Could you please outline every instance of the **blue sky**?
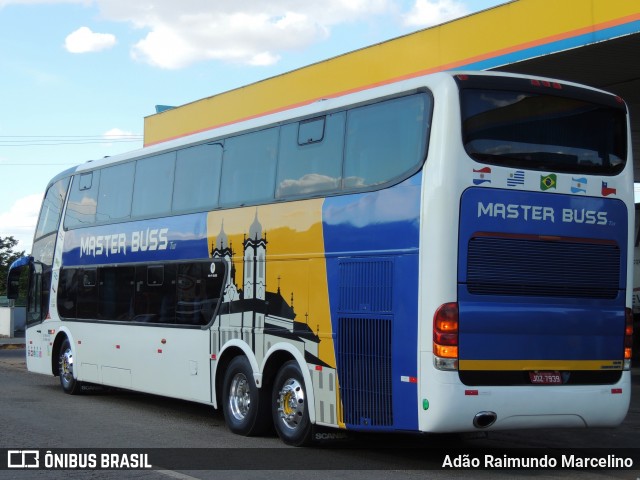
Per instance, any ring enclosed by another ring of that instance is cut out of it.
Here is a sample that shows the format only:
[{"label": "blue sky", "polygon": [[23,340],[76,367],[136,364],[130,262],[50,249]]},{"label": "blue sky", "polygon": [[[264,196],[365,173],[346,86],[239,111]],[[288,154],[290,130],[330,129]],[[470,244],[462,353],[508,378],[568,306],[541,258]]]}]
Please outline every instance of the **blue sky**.
[{"label": "blue sky", "polygon": [[0,0],[0,236],[14,235],[20,241],[18,249],[29,251],[42,195],[50,178],[70,166],[142,147],[143,118],[154,113],[156,104],[181,105],[344,53],[501,4],[506,0],[325,0],[305,3],[298,0],[178,0]]}]

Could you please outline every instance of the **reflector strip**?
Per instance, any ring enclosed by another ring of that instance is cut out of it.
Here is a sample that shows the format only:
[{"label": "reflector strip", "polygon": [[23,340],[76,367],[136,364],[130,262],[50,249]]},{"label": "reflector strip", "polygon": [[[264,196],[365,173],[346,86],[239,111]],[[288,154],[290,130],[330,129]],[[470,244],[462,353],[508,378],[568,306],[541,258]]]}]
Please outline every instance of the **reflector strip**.
[{"label": "reflector strip", "polygon": [[622,370],[624,365],[623,360],[465,360],[459,359],[459,370],[465,370],[488,371],[494,370],[509,371],[527,371],[550,370],[554,371],[589,370]]},{"label": "reflector strip", "polygon": [[468,396],[477,396],[479,395],[479,391],[477,390],[465,390],[465,395]]},{"label": "reflector strip", "polygon": [[615,389],[611,389],[611,394],[622,394],[623,392],[624,391],[620,388],[613,388]]},{"label": "reflector strip", "polygon": [[407,383],[417,383],[417,377],[407,376],[401,376],[401,381]]}]

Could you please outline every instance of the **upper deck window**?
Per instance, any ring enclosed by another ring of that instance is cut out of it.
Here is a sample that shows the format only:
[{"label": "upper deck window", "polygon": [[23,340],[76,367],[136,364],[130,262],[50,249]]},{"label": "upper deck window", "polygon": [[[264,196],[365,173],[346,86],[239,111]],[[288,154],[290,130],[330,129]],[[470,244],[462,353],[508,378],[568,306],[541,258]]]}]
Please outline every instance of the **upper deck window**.
[{"label": "upper deck window", "polygon": [[280,198],[310,195],[326,192],[334,192],[340,189],[342,173],[342,162],[344,147],[344,136],[346,116],[346,112],[336,112],[325,117],[313,119],[305,122],[287,124],[281,127],[278,164],[276,198]]},{"label": "upper deck window", "polygon": [[69,178],[65,178],[52,185],[48,190],[43,201],[35,235],[36,239],[53,232],[58,229],[61,214],[68,187]]},{"label": "upper deck window", "polygon": [[74,178],[70,191],[64,224],[66,228],[93,224],[96,220],[96,213],[100,180],[100,170],[79,175]]},{"label": "upper deck window", "polygon": [[112,221],[126,219],[130,217],[131,211],[131,203],[133,192],[135,167],[135,163],[126,163],[108,167],[101,170],[101,174],[96,215],[96,221]]},{"label": "upper deck window", "polygon": [[135,178],[135,183],[133,193],[133,201],[131,213],[132,217],[140,217],[158,215],[170,211],[172,198],[171,193],[173,188],[176,152],[172,152],[159,155],[136,161]]},{"label": "upper deck window", "polygon": [[349,110],[347,121],[343,184],[345,188],[356,188],[376,185],[388,182],[417,167],[425,159],[428,136],[428,126],[430,119],[431,100],[427,94],[417,94]]},{"label": "upper deck window", "polygon": [[625,165],[626,155],[626,118],[624,109],[593,102],[590,98],[583,99],[561,95],[561,91],[552,94],[510,90],[472,89],[463,89],[461,94],[463,142],[469,155],[479,162],[520,168],[571,173],[613,175],[621,172]]},{"label": "upper deck window", "polygon": [[220,191],[220,205],[242,205],[269,201],[273,196],[275,177],[279,128],[270,128],[230,138],[225,141],[225,150],[222,165],[222,175]]}]

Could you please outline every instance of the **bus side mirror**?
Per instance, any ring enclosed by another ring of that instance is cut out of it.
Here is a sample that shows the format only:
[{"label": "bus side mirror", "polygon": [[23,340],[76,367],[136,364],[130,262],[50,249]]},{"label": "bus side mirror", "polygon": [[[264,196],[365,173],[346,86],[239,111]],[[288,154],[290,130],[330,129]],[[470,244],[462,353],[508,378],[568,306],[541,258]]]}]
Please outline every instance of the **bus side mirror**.
[{"label": "bus side mirror", "polygon": [[24,267],[30,267],[33,261],[33,257],[22,257],[12,263],[9,269],[7,284],[7,298],[11,300],[15,300],[19,297],[20,277]]}]

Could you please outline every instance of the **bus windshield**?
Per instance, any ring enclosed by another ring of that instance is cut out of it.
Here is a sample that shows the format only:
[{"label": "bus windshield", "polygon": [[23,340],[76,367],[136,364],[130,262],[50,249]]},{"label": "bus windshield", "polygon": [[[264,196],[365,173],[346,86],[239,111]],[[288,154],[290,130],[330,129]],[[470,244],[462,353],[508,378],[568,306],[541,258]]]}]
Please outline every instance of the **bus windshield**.
[{"label": "bus windshield", "polygon": [[480,89],[463,89],[461,95],[464,146],[470,156],[480,162],[512,167],[569,173],[613,175],[621,172],[625,165],[626,151],[625,110],[576,98],[519,91]]}]

